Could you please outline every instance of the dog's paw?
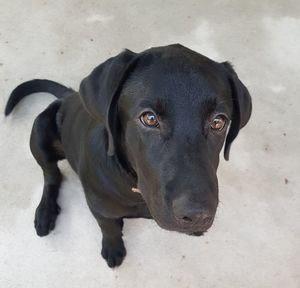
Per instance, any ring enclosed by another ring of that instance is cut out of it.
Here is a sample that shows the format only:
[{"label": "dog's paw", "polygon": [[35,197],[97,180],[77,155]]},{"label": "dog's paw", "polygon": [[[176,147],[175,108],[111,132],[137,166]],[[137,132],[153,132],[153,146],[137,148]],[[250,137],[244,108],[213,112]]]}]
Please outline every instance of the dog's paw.
[{"label": "dog's paw", "polygon": [[102,249],[101,254],[102,256],[106,261],[109,267],[112,268],[121,265],[121,264],[123,260],[126,255],[126,251],[122,238],[114,239],[106,239],[104,238],[102,242]]},{"label": "dog's paw", "polygon": [[54,229],[55,225],[56,218],[60,211],[60,207],[55,203],[51,203],[53,204],[48,203],[44,204],[45,203],[40,203],[36,210],[35,215],[34,225],[36,230],[37,235],[42,237],[48,235],[50,231]]}]

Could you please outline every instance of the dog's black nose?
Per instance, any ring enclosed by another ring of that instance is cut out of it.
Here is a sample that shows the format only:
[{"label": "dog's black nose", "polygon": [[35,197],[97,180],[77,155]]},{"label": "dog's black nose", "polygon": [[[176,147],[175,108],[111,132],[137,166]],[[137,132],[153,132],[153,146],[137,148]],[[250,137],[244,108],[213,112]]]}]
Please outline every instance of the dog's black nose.
[{"label": "dog's black nose", "polygon": [[176,211],[176,209],[175,208],[174,213],[175,218],[180,224],[185,225],[193,225],[206,227],[210,225],[213,219],[213,218],[207,210],[203,209],[194,209],[183,211]]},{"label": "dog's black nose", "polygon": [[184,199],[176,199],[173,203],[173,214],[176,221],[179,225],[186,227],[197,227],[203,230],[208,229],[211,225],[213,221],[214,217],[214,213],[210,212],[210,210],[203,205],[195,203],[190,203]]}]

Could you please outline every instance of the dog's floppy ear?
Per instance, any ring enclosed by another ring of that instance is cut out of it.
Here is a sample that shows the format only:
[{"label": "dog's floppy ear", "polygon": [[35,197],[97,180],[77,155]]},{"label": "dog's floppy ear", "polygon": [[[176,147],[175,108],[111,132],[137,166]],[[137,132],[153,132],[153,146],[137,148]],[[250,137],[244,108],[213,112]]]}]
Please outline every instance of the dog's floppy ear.
[{"label": "dog's floppy ear", "polygon": [[231,144],[238,134],[240,129],[244,127],[247,123],[250,117],[252,109],[252,104],[251,97],[247,89],[244,85],[239,79],[231,64],[228,62],[222,62],[223,65],[226,69],[229,74],[229,80],[232,92],[233,111],[231,118],[231,124],[227,136],[225,144],[224,153],[224,158],[229,161],[229,156],[230,148]]},{"label": "dog's floppy ear", "polygon": [[108,155],[111,156],[115,153],[114,138],[114,131],[117,115],[117,102],[120,91],[126,79],[133,68],[137,54],[129,50],[126,50],[114,57],[110,58],[106,61],[98,66],[81,82],[79,91],[80,97],[86,109],[93,118],[105,125],[108,135]]}]

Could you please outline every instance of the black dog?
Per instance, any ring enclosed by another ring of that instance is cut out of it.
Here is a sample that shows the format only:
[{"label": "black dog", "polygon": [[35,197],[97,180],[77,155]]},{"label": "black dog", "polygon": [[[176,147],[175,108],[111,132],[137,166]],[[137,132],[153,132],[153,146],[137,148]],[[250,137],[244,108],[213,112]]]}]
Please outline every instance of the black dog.
[{"label": "black dog", "polygon": [[102,254],[110,267],[120,265],[126,253],[122,238],[123,218],[145,217],[154,219],[163,228],[199,236],[208,229],[212,224],[218,203],[218,184],[216,174],[219,161],[219,154],[224,142],[229,125],[223,156],[228,160],[230,146],[242,127],[248,122],[251,112],[251,99],[246,87],[241,83],[229,62],[217,63],[180,45],[172,45],[164,47],[153,48],[137,54],[127,50],[98,66],[81,83],[79,93],[50,80],[34,80],[20,84],[12,93],[6,106],[5,115],[9,114],[17,103],[26,95],[37,92],[50,92],[60,99],[55,101],[35,119],[30,142],[31,151],[44,173],[44,186],[43,195],[35,215],[35,228],[39,236],[47,235],[54,227],[56,218],[60,209],[56,202],[62,177],[56,162],[66,158],[81,180],[89,207],[99,224],[103,233]]}]

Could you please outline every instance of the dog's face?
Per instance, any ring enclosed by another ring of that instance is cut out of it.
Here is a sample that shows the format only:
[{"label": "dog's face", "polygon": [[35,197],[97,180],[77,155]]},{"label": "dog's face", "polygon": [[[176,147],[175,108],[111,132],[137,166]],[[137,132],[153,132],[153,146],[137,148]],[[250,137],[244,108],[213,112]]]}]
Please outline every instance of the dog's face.
[{"label": "dog's face", "polygon": [[180,58],[170,55],[152,60],[146,68],[142,60],[136,68],[122,90],[119,100],[119,114],[122,130],[124,134],[126,154],[130,163],[137,174],[138,185],[153,217],[162,228],[190,233],[208,230],[212,223],[218,203],[218,186],[216,173],[219,160],[219,154],[223,145],[232,109],[231,90],[227,80],[215,63],[195,63],[184,55]]},{"label": "dog's face", "polygon": [[[218,183],[216,174],[219,161],[219,154],[222,148],[230,122],[232,120],[226,152],[227,158],[230,144],[237,134],[240,127],[244,126],[250,117],[251,107],[250,97],[247,90],[238,92],[238,89],[246,89],[239,81],[231,67],[227,63],[219,64],[201,55],[181,46],[175,45],[159,48],[151,49],[137,56],[131,61],[122,77],[119,91],[114,91],[114,95],[109,107],[106,120],[113,145],[113,152],[119,155],[135,173],[137,177],[137,185],[153,217],[160,226],[166,229],[197,235],[205,231],[212,225],[218,203]],[[240,107],[240,102],[245,102],[244,107]],[[246,115],[241,115],[244,110]],[[238,93],[244,93],[241,97]]]}]

